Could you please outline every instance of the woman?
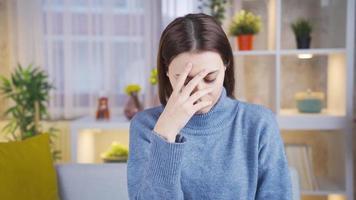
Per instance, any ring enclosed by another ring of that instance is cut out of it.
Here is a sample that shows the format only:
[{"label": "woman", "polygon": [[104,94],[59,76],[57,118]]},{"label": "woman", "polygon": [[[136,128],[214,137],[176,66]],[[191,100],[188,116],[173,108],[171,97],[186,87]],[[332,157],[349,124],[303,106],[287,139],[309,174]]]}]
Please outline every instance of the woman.
[{"label": "woman", "polygon": [[274,113],[265,107],[248,103],[234,99],[234,66],[232,50],[227,38],[222,29],[212,17],[204,14],[189,14],[174,20],[168,25],[161,35],[158,57],[158,81],[161,106],[148,109],[136,114],[131,122],[128,166],[127,171],[129,199],[159,200],[166,199],[172,200],[177,199],[230,200],[234,199],[283,200],[291,199],[291,182],[283,144]]}]

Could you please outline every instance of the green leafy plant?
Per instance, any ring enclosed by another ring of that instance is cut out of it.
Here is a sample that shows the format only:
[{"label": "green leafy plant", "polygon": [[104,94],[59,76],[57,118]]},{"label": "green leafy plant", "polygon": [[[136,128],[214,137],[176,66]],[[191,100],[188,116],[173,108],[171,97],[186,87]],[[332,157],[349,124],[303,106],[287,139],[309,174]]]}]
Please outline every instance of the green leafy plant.
[{"label": "green leafy plant", "polygon": [[291,27],[296,37],[300,38],[301,37],[306,37],[306,38],[310,37],[310,35],[312,31],[312,25],[308,20],[301,18],[295,21],[295,22],[291,24]]},{"label": "green leafy plant", "polygon": [[57,137],[55,133],[59,131],[59,130],[51,126],[47,131],[41,125],[41,120],[49,116],[46,105],[49,97],[49,91],[54,87],[48,83],[47,76],[44,71],[41,70],[30,65],[26,68],[24,68],[19,64],[8,80],[5,76],[0,76],[1,83],[0,90],[4,97],[8,99],[14,103],[14,105],[10,107],[5,111],[4,116],[9,118],[9,123],[2,129],[2,133],[11,141],[15,141],[24,140],[28,138],[39,134],[46,133],[50,134],[51,149],[54,160],[60,159],[60,151],[54,149],[54,139]]},{"label": "green leafy plant", "polygon": [[156,68],[155,68],[151,70],[150,79],[149,80],[152,85],[156,85],[158,82],[158,72]]},{"label": "green leafy plant", "polygon": [[209,9],[211,14],[210,15],[215,18],[220,25],[222,25],[222,23],[225,18],[225,10],[226,12],[225,5],[227,4],[227,0],[200,0],[198,1],[202,4],[198,6],[198,9],[202,12],[204,7]]},{"label": "green leafy plant", "polygon": [[140,85],[136,84],[130,84],[126,86],[125,91],[127,95],[132,95],[132,93],[138,93],[141,89]]},{"label": "green leafy plant", "polygon": [[243,35],[256,34],[260,31],[261,27],[261,17],[257,15],[255,15],[251,12],[245,11],[246,10],[241,10],[233,16],[232,21],[230,25],[230,35],[238,36],[239,35]]}]

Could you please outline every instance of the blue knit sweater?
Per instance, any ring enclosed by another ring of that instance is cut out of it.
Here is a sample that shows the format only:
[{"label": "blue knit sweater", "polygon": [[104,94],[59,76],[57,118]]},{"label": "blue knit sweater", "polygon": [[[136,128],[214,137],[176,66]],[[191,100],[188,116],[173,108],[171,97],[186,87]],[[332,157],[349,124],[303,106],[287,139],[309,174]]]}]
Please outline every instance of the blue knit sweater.
[{"label": "blue knit sweater", "polygon": [[128,191],[130,199],[151,200],[179,200],[183,199],[192,200],[254,200],[292,200],[291,181],[283,144],[274,113],[265,107],[230,98],[225,94],[227,89],[223,88],[220,98],[208,113],[194,115],[180,132],[182,138],[181,142],[170,143],[153,131],[155,124],[165,106],[154,107],[137,113],[131,121],[130,130],[129,154],[127,170]]}]

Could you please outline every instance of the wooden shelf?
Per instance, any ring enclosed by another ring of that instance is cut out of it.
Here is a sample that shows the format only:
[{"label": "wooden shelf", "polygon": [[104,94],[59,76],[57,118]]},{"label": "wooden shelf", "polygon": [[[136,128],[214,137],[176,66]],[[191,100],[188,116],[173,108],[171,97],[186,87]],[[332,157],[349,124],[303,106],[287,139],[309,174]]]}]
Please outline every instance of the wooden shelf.
[{"label": "wooden shelf", "polygon": [[243,51],[235,50],[234,52],[233,50],[233,55],[236,56],[258,56],[256,55],[261,56],[271,56],[276,54],[276,51],[272,50],[257,50]]},{"label": "wooden shelf", "polygon": [[346,49],[342,48],[328,48],[326,49],[286,49],[280,50],[281,55],[292,55],[305,54],[309,54],[324,55],[346,53]]},{"label": "wooden shelf", "polygon": [[[348,127],[352,120],[349,112],[352,108],[352,95],[349,91],[354,89],[353,83],[354,45],[355,0],[348,0],[332,3],[327,1],[319,2],[304,0],[297,3],[292,0],[268,0],[266,1],[236,1],[236,10],[245,9],[261,16],[264,27],[261,32],[254,36],[254,45],[256,50],[246,51],[237,51],[236,38],[232,39],[234,51],[232,55],[237,56],[235,70],[237,98],[250,102],[263,105],[275,112],[283,137],[290,138],[289,142],[297,144],[299,142],[319,142],[314,139],[315,133],[320,140],[326,143],[319,149],[317,144],[314,148],[324,152],[327,160],[315,160],[320,165],[325,165],[328,175],[336,179],[321,178],[319,190],[312,191],[302,190],[301,194],[315,196],[342,195],[346,199],[353,200],[353,182],[352,173],[353,169],[352,156],[352,131]],[[308,89],[323,92],[325,96],[324,101],[327,108],[316,114],[301,113],[293,107],[295,101],[293,96],[297,93]],[[314,27],[311,45],[312,49],[296,49],[295,35],[289,26],[300,17],[311,18]],[[339,35],[340,30],[344,35]]]},{"label": "wooden shelf", "polygon": [[324,110],[320,113],[301,113],[296,109],[282,109],[278,115],[278,119],[279,125],[281,129],[300,130],[335,130],[344,128],[347,122],[347,117],[341,113],[328,110]]},{"label": "wooden shelf", "polygon": [[319,49],[291,49],[271,50],[255,50],[243,51],[237,50],[233,51],[233,55],[236,56],[269,56],[276,55],[278,52],[282,55],[293,55],[304,54],[323,55],[338,54],[342,54],[346,53],[346,49],[342,48],[321,48]]},{"label": "wooden shelf", "polygon": [[304,195],[320,196],[335,195],[342,195],[346,196],[346,191],[340,186],[334,182],[329,178],[323,177],[317,177],[318,185],[319,183],[320,189],[318,190],[301,190],[301,194]]}]

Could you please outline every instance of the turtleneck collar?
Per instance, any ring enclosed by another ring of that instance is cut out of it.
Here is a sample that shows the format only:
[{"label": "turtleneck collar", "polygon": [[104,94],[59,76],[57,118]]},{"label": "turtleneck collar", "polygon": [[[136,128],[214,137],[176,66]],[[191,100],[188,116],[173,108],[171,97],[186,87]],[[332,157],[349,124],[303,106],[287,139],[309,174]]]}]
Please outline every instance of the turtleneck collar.
[{"label": "turtleneck collar", "polygon": [[223,87],[220,96],[218,100],[208,112],[199,114],[194,114],[183,129],[182,132],[187,134],[198,135],[206,135],[218,132],[219,129],[229,124],[234,118],[233,114],[236,113],[236,105],[238,101],[227,96],[227,92],[225,87]]}]

